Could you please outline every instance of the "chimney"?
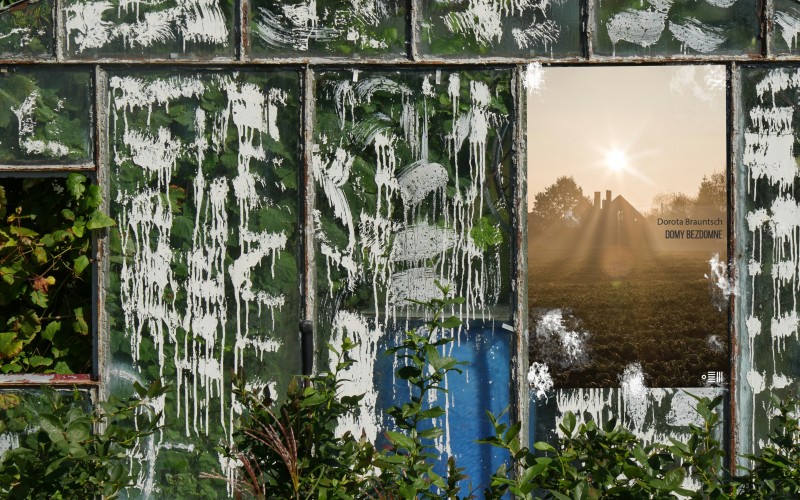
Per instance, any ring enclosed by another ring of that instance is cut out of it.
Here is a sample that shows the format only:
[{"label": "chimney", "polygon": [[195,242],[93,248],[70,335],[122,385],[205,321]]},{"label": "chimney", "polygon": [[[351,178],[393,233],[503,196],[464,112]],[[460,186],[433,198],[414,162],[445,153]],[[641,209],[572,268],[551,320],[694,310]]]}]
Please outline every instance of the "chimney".
[{"label": "chimney", "polygon": [[596,210],[600,210],[601,208],[601,193],[600,191],[596,191],[595,193],[594,191],[594,209]]},{"label": "chimney", "polygon": [[612,194],[611,190],[606,190],[605,207],[609,209],[610,211],[611,205],[611,200]]}]

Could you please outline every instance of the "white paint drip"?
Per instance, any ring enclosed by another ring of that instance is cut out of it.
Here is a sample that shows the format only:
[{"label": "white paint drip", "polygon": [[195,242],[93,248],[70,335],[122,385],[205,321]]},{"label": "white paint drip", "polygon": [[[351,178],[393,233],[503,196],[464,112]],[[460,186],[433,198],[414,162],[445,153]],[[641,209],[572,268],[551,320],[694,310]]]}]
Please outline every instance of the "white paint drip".
[{"label": "white paint drip", "polygon": [[728,8],[732,6],[736,3],[737,0],[704,0],[708,3],[716,7],[723,8]]},{"label": "white paint drip", "polygon": [[685,18],[681,23],[671,21],[669,24],[669,30],[673,35],[682,45],[682,50],[685,54],[690,49],[694,50],[701,53],[709,53],[717,50],[722,43],[727,39],[723,34],[723,29],[702,23],[696,19],[692,18]]},{"label": "white paint drip", "polygon": [[797,47],[798,35],[800,35],[800,15],[794,8],[791,12],[779,11],[776,10],[773,18],[775,23],[779,28],[780,34],[783,39],[790,50],[793,50]]},{"label": "white paint drip", "polygon": [[[330,342],[339,351],[345,336],[358,345],[349,355],[358,361],[342,374],[340,379],[345,381],[340,390],[341,396],[365,394],[360,404],[360,414],[358,418],[354,415],[348,415],[338,421],[337,436],[349,430],[357,437],[363,433],[369,441],[374,442],[382,426],[377,407],[377,393],[373,390],[374,384],[373,380],[375,363],[378,355],[376,341],[384,335],[383,331],[370,322],[361,314],[344,311],[339,311],[334,318],[332,336]],[[335,355],[331,354],[329,370],[334,371],[336,362]]]},{"label": "white paint drip", "polygon": [[[235,76],[215,76],[203,82],[200,77],[175,75],[150,80],[113,76],[109,81],[114,120],[122,126],[112,155],[117,168],[140,168],[150,186],[118,193],[120,238],[127,257],[121,261],[120,294],[125,328],[136,372],[146,367],[139,366],[142,342],[147,337],[156,349],[159,372],[163,383],[174,378],[177,396],[176,417],[183,418],[185,436],[208,435],[214,428],[232,432],[232,419],[240,403],[234,400],[230,384],[225,384],[225,376],[232,368],[241,367],[247,352],[262,360],[266,354],[276,353],[282,344],[270,331],[249,324],[252,318],[274,317],[285,303],[285,297],[256,289],[251,279],[253,272],[273,273],[277,254],[286,250],[288,242],[286,234],[250,231],[250,212],[265,203],[257,188],[265,181],[253,172],[266,167],[270,159],[261,142],[265,136],[279,141],[278,124],[287,98],[283,91],[238,82]],[[128,115],[144,109],[149,117],[154,107],[164,107],[199,97],[209,90],[223,93],[229,99],[225,109],[212,115],[198,106],[195,111],[194,137],[176,138],[167,128],[129,127]],[[189,250],[182,253],[171,248],[176,222],[170,194],[178,162],[197,166],[190,197],[196,209]],[[236,178],[207,178],[202,166],[210,152],[219,153],[232,125],[238,136],[238,161]],[[225,366],[226,332],[235,321],[234,366]],[[147,494],[154,492],[153,474],[142,468],[137,486]],[[144,463],[154,464],[162,441],[148,440]],[[238,257],[226,264],[232,233],[238,237]],[[167,345],[172,352],[176,373],[165,373]],[[187,279],[178,279],[172,270],[181,263],[187,267]],[[238,225],[232,228],[227,217],[233,206],[238,209]],[[185,308],[174,300],[179,293],[185,293]],[[212,133],[211,144],[206,138],[206,130]],[[188,333],[178,342],[180,331]]]}]

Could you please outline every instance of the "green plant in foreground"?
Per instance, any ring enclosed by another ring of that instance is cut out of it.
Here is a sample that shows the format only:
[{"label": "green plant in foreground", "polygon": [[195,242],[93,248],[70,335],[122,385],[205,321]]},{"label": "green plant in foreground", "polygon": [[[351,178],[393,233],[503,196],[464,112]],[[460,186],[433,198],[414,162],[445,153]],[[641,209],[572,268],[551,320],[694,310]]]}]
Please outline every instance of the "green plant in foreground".
[{"label": "green plant in foreground", "polygon": [[87,499],[101,495],[107,498],[115,498],[122,488],[132,485],[134,478],[130,473],[126,451],[134,447],[138,441],[156,431],[161,414],[154,411],[150,402],[164,394],[166,389],[156,382],[147,388],[135,383],[137,396],[125,399],[112,398],[108,401],[99,403],[94,411],[87,409],[87,403],[76,389],[70,398],[51,388],[43,387],[43,397],[21,396],[9,394],[0,395],[0,433],[13,433],[19,440],[18,446],[5,452],[0,459],[0,491],[5,499]]},{"label": "green plant in foreground", "polygon": [[439,350],[454,339],[440,335],[444,330],[459,327],[460,321],[453,317],[442,319],[443,310],[464,301],[447,297],[448,290],[440,286],[445,298],[419,304],[432,312],[432,318],[423,328],[406,332],[402,345],[387,351],[404,363],[396,372],[399,378],[408,382],[414,389],[409,402],[387,409],[395,420],[396,429],[385,434],[393,449],[378,451],[365,437],[357,438],[349,432],[337,437],[336,431],[340,418],[357,414],[362,396],[341,396],[342,374],[354,364],[348,353],[357,346],[345,337],[339,352],[329,345],[331,352],[338,356],[335,370],[310,377],[296,377],[288,387],[286,400],[277,405],[269,393],[261,396],[240,387],[236,390],[247,409],[233,443],[225,452],[241,464],[233,486],[238,497],[273,498],[340,498],[458,498],[459,482],[465,478],[453,457],[449,457],[447,479],[434,472],[434,464],[440,456],[434,445],[443,429],[426,424],[445,413],[442,407],[428,405],[428,394],[432,391],[445,391],[442,385],[447,372],[459,371],[457,359],[439,355]]},{"label": "green plant in foreground", "polygon": [[268,391],[262,396],[240,387],[235,390],[248,410],[235,434],[233,445],[225,451],[229,457],[239,461],[238,478],[233,485],[237,497],[297,499],[304,498],[362,498],[380,495],[380,486],[374,472],[373,463],[376,452],[374,446],[364,438],[357,438],[349,432],[337,437],[336,430],[339,419],[357,413],[362,396],[340,396],[339,391],[342,384],[341,373],[354,364],[348,353],[357,346],[345,337],[339,352],[329,346],[332,352],[338,356],[335,371],[309,377],[295,377],[288,387],[286,399],[278,408]]},{"label": "green plant in foreground", "polygon": [[85,373],[91,370],[92,339],[90,329],[92,309],[91,302],[91,236],[93,231],[113,225],[114,221],[99,210],[102,200],[99,186],[90,183],[84,175],[74,173],[65,178],[43,178],[5,179],[0,182],[0,369],[3,373],[32,372],[59,373]]},{"label": "green plant in foreground", "polygon": [[735,478],[742,496],[748,498],[774,498],[779,499],[800,498],[800,400],[795,399],[783,401],[773,395],[772,404],[779,413],[775,420],[775,424],[769,439],[769,445],[763,448],[758,455],[748,454],[743,457],[752,461],[755,466],[751,469],[744,468],[745,473]]}]

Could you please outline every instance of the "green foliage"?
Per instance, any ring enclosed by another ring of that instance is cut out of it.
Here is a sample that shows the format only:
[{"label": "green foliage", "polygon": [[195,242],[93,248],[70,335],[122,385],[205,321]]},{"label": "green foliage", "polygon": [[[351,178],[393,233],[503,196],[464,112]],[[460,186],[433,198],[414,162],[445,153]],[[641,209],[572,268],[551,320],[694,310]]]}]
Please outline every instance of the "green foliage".
[{"label": "green foliage", "polygon": [[87,402],[79,391],[75,390],[70,399],[51,388],[43,388],[43,397],[5,395],[0,401],[0,431],[17,434],[19,445],[4,453],[0,461],[0,491],[8,499],[85,499],[102,495],[106,498],[115,498],[122,488],[131,485],[134,479],[130,472],[126,451],[132,449],[138,441],[158,430],[159,413],[155,412],[150,402],[164,394],[166,389],[156,383],[147,388],[136,384],[137,396],[122,400],[114,398],[100,403],[95,411],[87,409]]},{"label": "green foliage", "polygon": [[745,469],[745,473],[735,479],[740,485],[739,493],[745,498],[762,498],[785,499],[800,497],[800,399],[781,400],[772,395],[772,406],[778,410],[779,414],[775,420],[772,432],[769,437],[769,445],[761,449],[759,454],[744,456],[755,464],[752,469]]},{"label": "green foliage", "polygon": [[357,438],[348,432],[341,436],[335,435],[336,427],[340,418],[357,413],[362,396],[340,396],[339,392],[342,382],[340,374],[354,363],[348,353],[357,346],[345,337],[340,354],[330,347],[338,356],[336,370],[311,377],[295,377],[288,387],[286,400],[277,408],[267,389],[263,396],[240,387],[236,390],[248,411],[235,435],[234,445],[225,451],[230,458],[240,460],[239,478],[234,484],[237,494],[255,498],[351,498],[368,496],[379,491],[379,484],[373,472],[376,449],[364,438]]},{"label": "green foliage", "polygon": [[454,340],[441,334],[446,330],[460,327],[461,322],[455,317],[443,317],[442,312],[464,300],[447,297],[448,290],[440,286],[445,298],[418,304],[432,311],[432,318],[423,329],[407,331],[403,344],[386,352],[403,362],[396,375],[414,388],[410,401],[388,409],[397,429],[385,432],[392,449],[378,451],[365,437],[357,438],[348,431],[340,437],[335,434],[340,418],[357,415],[362,396],[341,396],[342,373],[354,364],[348,353],[357,346],[347,338],[343,340],[341,353],[328,346],[338,356],[335,371],[311,377],[294,378],[289,386],[286,400],[277,406],[269,393],[259,396],[240,386],[237,391],[247,410],[231,447],[225,450],[228,457],[239,461],[238,479],[234,484],[237,494],[257,498],[403,498],[459,498],[460,483],[465,477],[452,456],[447,459],[447,478],[434,472],[434,464],[441,458],[433,443],[444,431],[427,423],[445,414],[443,407],[429,405],[428,394],[432,391],[445,391],[442,384],[448,372],[459,371],[460,362],[454,358],[440,355],[439,350]]},{"label": "green foliage", "polygon": [[65,179],[28,178],[3,180],[0,186],[0,310],[0,369],[3,373],[32,372],[57,373],[85,373],[91,370],[91,338],[89,325],[91,321],[91,232],[113,225],[114,221],[99,210],[102,201],[99,187],[90,183],[82,174],[71,174]]},{"label": "green foliage", "polygon": [[[733,477],[725,467],[725,453],[722,443],[716,438],[721,424],[719,412],[715,410],[724,397],[720,396],[712,399],[690,395],[697,401],[695,408],[703,420],[703,426],[689,424],[689,438],[685,443],[671,438],[671,445],[656,443],[645,446],[641,440],[612,420],[599,427],[593,420],[576,427],[576,416],[568,411],[559,427],[562,435],[554,445],[543,442],[534,443],[535,452],[521,446],[519,439],[520,424],[507,425],[489,413],[496,434],[480,441],[507,450],[511,461],[498,468],[485,492],[487,498],[497,499],[510,492],[521,498],[588,499],[601,498],[674,498],[678,495],[694,499],[773,498],[797,498],[800,493],[800,424],[798,417],[800,402],[795,399],[785,402],[773,398],[773,403],[779,411],[769,445],[757,455],[745,455],[756,464],[752,469],[743,468],[743,475]],[[698,488],[690,490],[683,487],[685,478],[691,478]]]},{"label": "green foliage", "polygon": [[446,337],[444,332],[461,327],[461,321],[454,316],[443,317],[444,311],[464,302],[464,298],[450,298],[449,289],[436,282],[444,298],[423,302],[413,301],[423,307],[433,316],[424,328],[409,330],[401,345],[387,350],[387,354],[393,355],[400,365],[396,373],[398,378],[407,382],[412,389],[410,401],[388,409],[387,413],[391,416],[398,431],[387,431],[386,436],[394,447],[377,458],[377,465],[382,471],[381,479],[394,486],[400,498],[459,498],[459,480],[463,479],[462,470],[456,467],[454,457],[448,459],[448,479],[441,477],[433,469],[441,454],[435,449],[435,440],[444,434],[444,430],[434,424],[426,425],[445,414],[445,409],[440,406],[430,404],[429,392],[448,392],[442,385],[448,373],[453,372],[462,373],[458,366],[465,364],[453,357],[440,355],[440,349],[453,341],[453,337]]}]

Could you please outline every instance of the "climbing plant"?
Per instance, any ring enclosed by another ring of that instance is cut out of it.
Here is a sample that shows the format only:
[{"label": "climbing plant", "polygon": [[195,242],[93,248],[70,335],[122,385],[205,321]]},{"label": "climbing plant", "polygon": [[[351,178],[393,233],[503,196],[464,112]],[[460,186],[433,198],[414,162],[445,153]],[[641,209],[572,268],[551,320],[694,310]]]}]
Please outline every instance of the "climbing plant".
[{"label": "climbing plant", "polygon": [[56,373],[85,373],[91,370],[91,333],[92,311],[91,293],[92,232],[114,225],[114,221],[99,209],[102,200],[99,186],[90,183],[84,175],[74,173],[65,178],[24,178],[4,179],[0,181],[0,372],[5,373],[33,372]]}]

